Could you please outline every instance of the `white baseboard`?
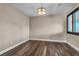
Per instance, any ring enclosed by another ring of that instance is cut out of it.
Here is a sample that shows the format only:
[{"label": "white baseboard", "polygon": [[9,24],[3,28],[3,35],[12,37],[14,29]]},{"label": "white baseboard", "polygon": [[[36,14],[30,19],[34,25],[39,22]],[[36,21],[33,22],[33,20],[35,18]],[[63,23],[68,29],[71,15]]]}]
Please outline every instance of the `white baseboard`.
[{"label": "white baseboard", "polygon": [[33,38],[35,39],[29,39],[31,40],[35,40],[42,41],[46,41],[57,42],[67,42],[63,40],[63,41],[56,40],[44,39],[39,39]]},{"label": "white baseboard", "polygon": [[68,44],[72,47],[79,52],[79,49],[70,43],[67,42],[67,44]]},{"label": "white baseboard", "polygon": [[17,46],[22,44],[28,41],[29,40],[25,40],[21,42],[8,48],[1,51],[0,54],[0,55],[16,47]]}]

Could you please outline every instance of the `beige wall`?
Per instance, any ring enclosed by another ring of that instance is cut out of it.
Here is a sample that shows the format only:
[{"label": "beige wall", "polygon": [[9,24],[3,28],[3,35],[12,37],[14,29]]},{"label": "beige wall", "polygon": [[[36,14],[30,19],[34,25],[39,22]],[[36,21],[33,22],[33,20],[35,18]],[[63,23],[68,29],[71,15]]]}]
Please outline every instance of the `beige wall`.
[{"label": "beige wall", "polygon": [[63,40],[64,34],[64,28],[63,23],[64,25],[64,20],[62,19],[64,19],[62,15],[58,16],[60,15],[53,15],[55,16],[51,15],[50,16],[46,16],[34,17],[30,18],[30,37],[33,38],[37,38],[44,39],[57,40],[55,41],[59,40],[57,41],[63,41],[64,39]]},{"label": "beige wall", "polygon": [[9,5],[4,4],[0,4],[0,51],[1,51],[12,46],[17,44],[18,43],[22,42],[22,41],[30,39],[29,38],[29,18],[25,16],[23,15],[25,14],[23,14],[15,8]]},{"label": "beige wall", "polygon": [[[79,36],[70,34],[67,34],[66,31],[65,31],[66,41],[74,47],[79,50]],[[72,8],[66,13],[64,19],[65,17],[65,28],[66,30],[66,17],[68,13],[69,13],[76,8],[79,7],[79,3],[77,6],[75,6]]]}]

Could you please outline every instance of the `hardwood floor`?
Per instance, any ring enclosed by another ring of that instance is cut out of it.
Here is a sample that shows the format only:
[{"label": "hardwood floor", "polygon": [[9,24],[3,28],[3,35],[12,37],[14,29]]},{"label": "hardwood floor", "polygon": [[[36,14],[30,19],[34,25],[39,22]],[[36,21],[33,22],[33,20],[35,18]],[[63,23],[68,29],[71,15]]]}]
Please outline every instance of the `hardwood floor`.
[{"label": "hardwood floor", "polygon": [[18,46],[11,50],[1,55],[2,56],[78,56],[79,54],[79,52],[77,51],[66,43],[64,43],[60,42],[62,43],[54,42],[40,41],[36,41],[32,40],[34,41],[30,40],[29,41],[23,44]]}]

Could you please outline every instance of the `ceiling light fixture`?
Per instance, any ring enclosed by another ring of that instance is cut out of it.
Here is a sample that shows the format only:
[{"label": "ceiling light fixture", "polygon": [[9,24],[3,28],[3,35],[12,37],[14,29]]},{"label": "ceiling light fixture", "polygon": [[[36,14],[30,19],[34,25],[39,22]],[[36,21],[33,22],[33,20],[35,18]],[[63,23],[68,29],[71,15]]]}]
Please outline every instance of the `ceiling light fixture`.
[{"label": "ceiling light fixture", "polygon": [[46,14],[46,10],[42,5],[41,3],[41,7],[37,9],[37,13],[40,15],[42,15]]}]

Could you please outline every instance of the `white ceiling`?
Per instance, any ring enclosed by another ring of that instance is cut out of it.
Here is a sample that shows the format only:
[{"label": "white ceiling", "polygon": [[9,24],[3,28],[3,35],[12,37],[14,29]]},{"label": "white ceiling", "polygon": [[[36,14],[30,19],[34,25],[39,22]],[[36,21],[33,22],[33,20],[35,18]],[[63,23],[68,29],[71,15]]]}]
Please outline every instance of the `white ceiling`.
[{"label": "white ceiling", "polygon": [[[43,7],[45,7],[47,9],[46,14],[47,15],[61,14],[62,14],[70,8],[71,8],[77,4],[75,3],[43,3]],[[37,10],[35,10],[41,6],[41,4],[39,3],[13,3],[15,4],[11,4],[14,6],[26,15],[30,17],[36,16],[40,16],[37,14]]]}]

